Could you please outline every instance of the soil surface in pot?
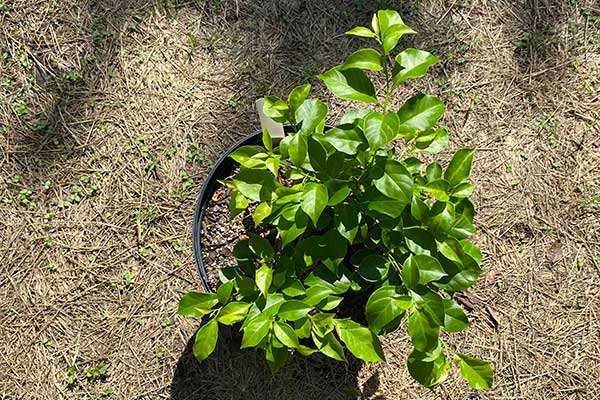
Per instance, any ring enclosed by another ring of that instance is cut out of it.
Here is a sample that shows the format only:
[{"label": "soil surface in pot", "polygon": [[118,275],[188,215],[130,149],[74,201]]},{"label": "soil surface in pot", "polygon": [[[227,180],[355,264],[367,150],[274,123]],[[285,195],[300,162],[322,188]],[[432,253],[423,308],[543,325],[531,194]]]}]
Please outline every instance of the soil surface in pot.
[{"label": "soil surface in pot", "polygon": [[214,192],[205,209],[202,224],[201,246],[203,259],[209,282],[212,289],[215,291],[219,284],[218,269],[224,267],[236,265],[236,261],[232,254],[232,251],[237,241],[247,237],[247,233],[253,229],[253,223],[250,212],[248,209],[231,219],[229,212],[230,188],[220,185]]}]

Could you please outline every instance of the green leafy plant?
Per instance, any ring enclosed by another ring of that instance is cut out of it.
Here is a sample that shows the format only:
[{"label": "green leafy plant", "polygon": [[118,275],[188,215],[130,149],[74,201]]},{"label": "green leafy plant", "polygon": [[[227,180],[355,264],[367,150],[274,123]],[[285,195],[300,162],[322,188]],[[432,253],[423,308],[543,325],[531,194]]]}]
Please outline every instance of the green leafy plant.
[{"label": "green leafy plant", "polygon": [[[469,178],[474,153],[473,149],[459,149],[445,168],[436,160],[426,165],[416,157],[420,154],[434,154],[447,149],[448,132],[436,125],[444,113],[444,103],[437,97],[417,93],[397,109],[390,109],[391,92],[407,80],[421,77],[439,60],[427,52],[410,48],[391,56],[402,35],[414,33],[395,11],[381,10],[373,17],[372,28],[358,27],[346,33],[373,39],[378,48],[364,48],[351,54],[344,63],[318,76],[336,97],[371,104],[375,109],[350,110],[335,127],[325,127],[328,106],[318,99],[309,99],[310,84],[294,88],[286,100],[271,96],[264,97],[264,114],[276,121],[289,125],[290,133],[275,148],[268,132],[263,132],[263,146],[243,146],[230,155],[241,167],[237,174],[223,183],[231,188],[230,212],[232,217],[255,205],[252,215],[255,225],[272,234],[263,236],[250,232],[247,239],[238,241],[233,251],[238,265],[219,269],[221,283],[215,293],[189,292],[180,301],[178,314],[208,319],[197,332],[193,351],[198,360],[206,359],[215,349],[220,325],[240,324],[243,335],[241,347],[258,347],[264,350],[267,363],[275,372],[293,352],[307,356],[318,351],[336,360],[346,361],[345,349],[366,362],[385,360],[378,336],[391,332],[406,322],[413,348],[407,362],[410,373],[422,386],[433,387],[446,379],[453,362],[473,389],[490,389],[494,377],[490,364],[453,350],[443,340],[442,332],[460,332],[470,324],[455,295],[473,285],[480,275],[481,251],[467,238],[475,233],[473,218],[475,211],[469,199],[474,190]],[[385,84],[381,97],[366,72],[384,75]]]}]

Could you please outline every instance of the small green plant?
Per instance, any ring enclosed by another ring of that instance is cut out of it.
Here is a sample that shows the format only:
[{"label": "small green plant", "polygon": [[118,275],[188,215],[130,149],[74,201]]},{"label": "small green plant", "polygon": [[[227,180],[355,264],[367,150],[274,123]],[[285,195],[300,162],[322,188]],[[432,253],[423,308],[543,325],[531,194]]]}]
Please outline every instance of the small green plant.
[{"label": "small green plant", "polygon": [[[409,48],[391,56],[402,35],[415,33],[395,11],[381,10],[373,17],[372,28],[358,27],[346,33],[373,39],[379,49],[363,48],[350,55],[344,63],[318,76],[338,98],[366,103],[375,108],[349,111],[334,128],[325,128],[328,105],[316,99],[309,99],[310,84],[294,88],[286,100],[265,96],[264,113],[274,120],[290,126],[291,132],[275,148],[267,131],[263,133],[263,146],[243,146],[230,155],[241,167],[237,174],[223,183],[231,188],[230,212],[233,217],[254,204],[252,215],[256,227],[278,234],[274,242],[252,232],[232,250],[238,265],[219,269],[221,283],[215,293],[189,292],[181,300],[178,311],[182,316],[205,317],[207,322],[197,331],[193,351],[198,361],[207,358],[215,349],[220,325],[242,324],[242,348],[257,347],[264,350],[267,363],[276,372],[292,353],[308,356],[318,351],[338,361],[346,361],[345,348],[357,358],[370,362],[385,360],[378,336],[391,332],[405,322],[413,347],[407,361],[409,373],[423,386],[432,387],[447,379],[453,362],[474,389],[489,389],[494,378],[490,364],[457,351],[444,342],[442,332],[460,332],[469,326],[468,317],[454,295],[474,285],[481,272],[482,253],[468,238],[474,234],[474,207],[469,199],[475,187],[468,181],[474,154],[473,149],[458,149],[444,169],[437,160],[424,165],[417,155],[439,153],[447,148],[448,132],[437,124],[444,112],[444,102],[433,96],[418,93],[396,109],[390,105],[392,91],[408,80],[421,77],[439,60],[425,51]],[[382,74],[385,85],[379,93],[366,72]]]},{"label": "small green plant", "polygon": [[103,378],[107,373],[109,366],[110,365],[105,363],[101,363],[97,365],[94,365],[96,366],[86,368],[85,372],[86,376],[89,380],[94,381]]}]

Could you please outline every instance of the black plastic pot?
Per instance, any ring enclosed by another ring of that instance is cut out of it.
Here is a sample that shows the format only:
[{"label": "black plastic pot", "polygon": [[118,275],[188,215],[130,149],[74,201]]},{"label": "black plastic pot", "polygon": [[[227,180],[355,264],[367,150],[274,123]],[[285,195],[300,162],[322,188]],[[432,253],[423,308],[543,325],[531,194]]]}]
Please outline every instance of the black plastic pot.
[{"label": "black plastic pot", "polygon": [[205,208],[219,184],[218,180],[227,178],[231,174],[235,167],[235,162],[228,156],[234,151],[242,146],[249,145],[262,145],[262,131],[259,130],[247,136],[230,147],[218,160],[213,167],[203,184],[200,192],[197,198],[194,215],[193,228],[193,246],[195,262],[202,285],[207,292],[213,291],[208,280],[208,276],[204,264],[201,245],[202,235],[202,222]]}]

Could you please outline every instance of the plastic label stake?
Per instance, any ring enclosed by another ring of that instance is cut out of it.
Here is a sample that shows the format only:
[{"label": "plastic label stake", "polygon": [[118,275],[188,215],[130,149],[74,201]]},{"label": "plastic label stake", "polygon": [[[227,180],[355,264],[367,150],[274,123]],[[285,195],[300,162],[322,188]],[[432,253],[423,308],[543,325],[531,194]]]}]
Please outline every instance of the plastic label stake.
[{"label": "plastic label stake", "polygon": [[268,117],[263,113],[263,108],[264,100],[265,99],[261,98],[256,101],[256,106],[259,117],[262,130],[266,129],[270,134],[272,138],[274,143],[279,143],[279,141],[285,137],[284,129],[283,124],[277,122]]}]

